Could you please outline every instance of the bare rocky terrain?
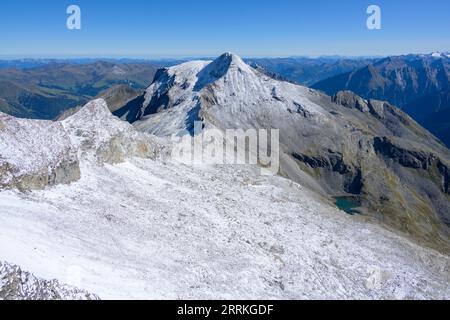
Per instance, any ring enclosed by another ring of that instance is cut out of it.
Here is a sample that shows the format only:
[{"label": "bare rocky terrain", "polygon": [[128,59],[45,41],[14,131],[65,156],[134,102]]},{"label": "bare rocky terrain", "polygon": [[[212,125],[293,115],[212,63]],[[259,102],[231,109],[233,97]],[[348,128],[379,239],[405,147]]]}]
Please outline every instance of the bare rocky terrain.
[{"label": "bare rocky terrain", "polygon": [[44,280],[36,277],[32,274],[22,270],[18,266],[0,262],[0,300],[98,300],[98,297],[83,290],[78,289],[72,286],[65,285],[56,280]]}]

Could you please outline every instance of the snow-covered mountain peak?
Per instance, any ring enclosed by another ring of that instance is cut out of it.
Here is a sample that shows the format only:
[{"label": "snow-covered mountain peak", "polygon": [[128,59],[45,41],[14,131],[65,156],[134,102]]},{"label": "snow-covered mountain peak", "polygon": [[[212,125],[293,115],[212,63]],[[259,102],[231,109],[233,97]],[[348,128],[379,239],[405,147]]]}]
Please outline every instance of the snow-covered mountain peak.
[{"label": "snow-covered mountain peak", "polygon": [[121,120],[113,116],[109,110],[106,102],[102,99],[98,99],[90,102],[72,116],[61,122],[69,135],[71,144],[78,149],[80,158],[87,157],[101,163],[114,163],[121,162],[129,156],[147,157],[152,158],[159,150],[156,142],[146,135],[138,132],[128,123]]},{"label": "snow-covered mountain peak", "polygon": [[239,59],[241,58],[237,55],[231,52],[226,52],[224,53],[215,60],[223,59],[227,59],[231,60],[235,59]]},{"label": "snow-covered mountain peak", "polygon": [[[155,77],[155,82],[159,82],[171,80],[179,80],[177,82],[184,82],[186,81],[193,82],[196,86],[198,92],[202,87],[201,83],[212,82],[224,76],[231,70],[237,70],[251,72],[252,68],[245,63],[239,56],[231,53],[225,53],[214,60],[210,61],[201,60],[197,61],[191,61],[167,68],[161,69]],[[185,84],[184,89],[188,88]]]},{"label": "snow-covered mountain peak", "polygon": [[225,53],[210,63],[203,69],[197,74],[197,82],[195,86],[194,91],[199,91],[208,85],[220,79],[228,74],[232,74],[236,72],[247,75],[254,75],[254,70],[249,66],[238,56],[234,54],[230,53]]},{"label": "snow-covered mountain peak", "polygon": [[240,68],[244,70],[247,69],[248,71],[249,67],[238,55],[228,52],[226,52],[213,61],[210,65],[212,67],[229,69],[235,67]]},{"label": "snow-covered mountain peak", "polygon": [[450,53],[448,52],[443,52],[437,51],[430,54],[431,57],[436,59],[445,58],[450,58]]},{"label": "snow-covered mountain peak", "polygon": [[[273,79],[246,64],[239,56],[229,53],[225,53],[213,61],[195,61],[184,63],[180,65],[160,70],[155,77],[153,84],[146,90],[144,103],[134,106],[127,106],[115,113],[119,117],[132,123],[140,130],[162,136],[169,136],[186,130],[191,131],[194,122],[207,118],[218,124],[222,124],[221,128],[248,127],[248,119],[264,118],[270,114],[277,119],[284,116],[291,118],[296,114],[305,116],[312,122],[325,122],[329,120],[326,111],[311,99],[319,94],[313,90],[297,85]],[[215,121],[205,113],[215,113],[214,117],[221,121]],[[267,122],[261,119],[261,124],[256,126],[267,127]]]},{"label": "snow-covered mountain peak", "polygon": [[71,127],[80,129],[93,128],[97,130],[102,129],[109,131],[122,131],[126,130],[130,128],[129,124],[119,120],[115,117],[111,113],[105,100],[103,99],[96,99],[88,103],[73,115],[69,117],[61,122],[66,128]]}]

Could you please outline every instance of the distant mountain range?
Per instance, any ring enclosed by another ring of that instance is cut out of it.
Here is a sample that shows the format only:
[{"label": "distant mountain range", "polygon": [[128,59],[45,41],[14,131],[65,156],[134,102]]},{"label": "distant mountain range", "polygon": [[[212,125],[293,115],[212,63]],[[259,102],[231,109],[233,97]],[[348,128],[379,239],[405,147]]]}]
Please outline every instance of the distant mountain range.
[{"label": "distant mountain range", "polygon": [[144,88],[150,84],[156,71],[160,66],[148,63],[119,63],[100,61],[95,63],[79,64],[72,62],[53,62],[30,68],[0,68],[0,110],[11,115],[24,118],[53,119],[68,109],[80,106],[98,95],[103,91],[117,84],[127,85],[131,89],[139,89]]},{"label": "distant mountain range", "polygon": [[363,58],[329,57],[318,58],[296,57],[291,57],[289,58],[271,58],[245,59],[245,61],[251,65],[258,65],[270,72],[278,74],[283,77],[299,84],[309,86],[320,81],[339,74],[356,70],[378,60],[375,58]]},{"label": "distant mountain range", "polygon": [[388,57],[353,71],[334,76],[317,83],[311,86],[332,95],[342,90],[349,90],[365,98],[379,99],[388,101],[393,104],[398,106],[427,128],[450,147],[450,105],[449,101],[450,89],[450,55],[446,53],[435,53],[427,55],[412,55]]}]

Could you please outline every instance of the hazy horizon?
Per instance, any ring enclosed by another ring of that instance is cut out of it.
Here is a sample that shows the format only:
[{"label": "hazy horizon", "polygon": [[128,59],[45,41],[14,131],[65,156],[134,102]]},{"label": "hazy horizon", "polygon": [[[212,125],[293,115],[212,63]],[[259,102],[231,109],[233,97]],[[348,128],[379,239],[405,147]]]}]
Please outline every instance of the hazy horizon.
[{"label": "hazy horizon", "polygon": [[[75,55],[62,56],[58,55],[28,55],[4,56],[0,55],[0,60],[4,61],[23,60],[99,60],[103,59],[116,60],[176,60],[199,59],[209,59],[217,57],[226,52],[232,52],[230,51],[225,51],[220,54],[214,55],[197,55],[195,56],[179,54],[181,55],[155,56],[131,56],[133,55],[125,56],[103,55],[100,56],[92,55],[79,56]],[[391,55],[371,55],[351,56],[336,54],[331,54],[327,55],[312,56],[304,55],[295,55],[281,56],[273,55],[275,56],[264,55],[246,56],[238,55],[245,59],[276,59],[299,58],[316,59],[327,58],[331,59],[348,58],[360,59],[367,58],[383,58]],[[399,55],[418,54],[429,54],[427,53],[407,53]]]},{"label": "hazy horizon", "polygon": [[[26,60],[103,60],[101,59],[110,60],[140,60],[144,61],[171,60],[185,60],[198,59],[202,60],[207,59],[213,59],[226,52],[235,53],[231,51],[225,51],[214,55],[198,55],[194,56],[181,54],[177,55],[159,56],[139,56],[127,55],[123,56],[105,55],[69,55],[65,56],[59,55],[0,55],[0,60],[3,61]],[[285,59],[294,58],[317,59],[355,59],[376,58],[380,58],[392,56],[421,55],[427,55],[435,52],[448,53],[450,50],[436,50],[428,52],[405,52],[405,53],[389,55],[390,54],[382,55],[354,55],[332,54],[319,55],[315,56],[310,55],[288,55],[284,56],[278,55],[260,55],[248,56],[238,55],[245,59]]]}]

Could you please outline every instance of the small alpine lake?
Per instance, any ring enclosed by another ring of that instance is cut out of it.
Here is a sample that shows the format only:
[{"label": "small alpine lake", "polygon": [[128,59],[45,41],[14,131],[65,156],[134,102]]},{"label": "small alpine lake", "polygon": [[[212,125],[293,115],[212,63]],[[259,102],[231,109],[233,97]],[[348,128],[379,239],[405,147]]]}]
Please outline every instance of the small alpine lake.
[{"label": "small alpine lake", "polygon": [[350,215],[357,215],[362,214],[360,210],[357,209],[361,206],[357,198],[355,197],[343,196],[345,197],[335,197],[335,205],[341,210],[345,212]]}]

